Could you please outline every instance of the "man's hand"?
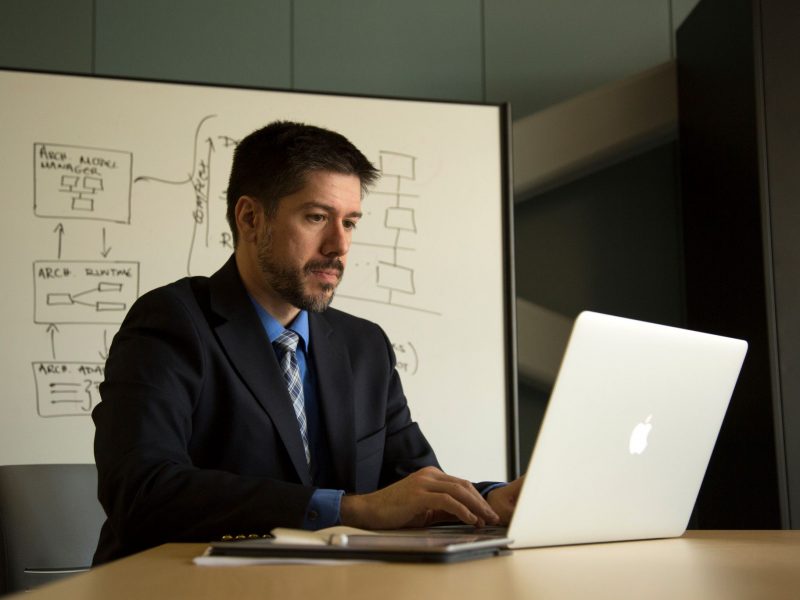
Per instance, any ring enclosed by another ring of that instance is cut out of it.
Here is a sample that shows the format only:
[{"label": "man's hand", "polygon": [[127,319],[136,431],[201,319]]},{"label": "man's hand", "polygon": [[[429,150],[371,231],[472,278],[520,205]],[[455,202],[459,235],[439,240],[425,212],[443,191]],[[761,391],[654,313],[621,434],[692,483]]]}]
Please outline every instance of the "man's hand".
[{"label": "man's hand", "polygon": [[487,496],[487,501],[492,508],[499,516],[501,525],[508,525],[515,509],[524,477],[524,475],[506,485],[492,490]]},{"label": "man's hand", "polygon": [[342,496],[341,505],[341,524],[368,529],[391,529],[407,527],[424,527],[439,521],[457,519],[470,525],[481,526],[498,523],[499,517],[470,482],[446,474],[434,467],[426,467],[389,486],[370,494]]}]

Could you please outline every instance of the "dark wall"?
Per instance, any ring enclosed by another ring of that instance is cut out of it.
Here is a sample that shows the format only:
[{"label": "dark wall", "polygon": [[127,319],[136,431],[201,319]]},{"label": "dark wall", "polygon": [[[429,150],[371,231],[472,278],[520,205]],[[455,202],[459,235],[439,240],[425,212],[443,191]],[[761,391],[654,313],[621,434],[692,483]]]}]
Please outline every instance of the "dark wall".
[{"label": "dark wall", "polygon": [[775,0],[761,0],[760,5],[760,22],[762,61],[761,79],[763,88],[762,120],[762,198],[767,200],[768,216],[766,234],[769,241],[767,263],[771,270],[772,301],[774,306],[772,328],[774,343],[772,348],[773,372],[773,389],[776,399],[775,408],[778,419],[778,467],[785,480],[785,512],[791,528],[800,528],[800,309],[800,200],[800,59],[800,3]]},{"label": "dark wall", "polygon": [[682,308],[683,302],[680,223],[676,178],[675,144],[667,144],[608,168],[527,200],[516,207],[515,218],[518,249],[517,269],[517,294],[554,312],[573,318],[583,310],[591,310],[678,326],[683,322]]},{"label": "dark wall", "polygon": [[800,339],[796,308],[800,290],[800,220],[797,209],[798,81],[800,46],[797,35],[800,19],[796,4],[773,0],[703,0],[679,29],[677,38],[682,196],[686,265],[685,271],[687,323],[689,327],[748,340],[749,350],[695,512],[696,525],[703,528],[771,528],[791,525],[788,510],[786,456],[783,442],[798,442],[785,429],[784,417],[797,415],[800,376],[795,366]]}]

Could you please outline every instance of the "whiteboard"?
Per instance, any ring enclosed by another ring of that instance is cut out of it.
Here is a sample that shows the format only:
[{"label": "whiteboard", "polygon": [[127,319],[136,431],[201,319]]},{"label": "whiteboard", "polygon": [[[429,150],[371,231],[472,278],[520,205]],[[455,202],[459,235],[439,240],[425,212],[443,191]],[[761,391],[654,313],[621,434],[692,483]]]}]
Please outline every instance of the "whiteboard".
[{"label": "whiteboard", "polygon": [[0,464],[93,462],[91,409],[101,400],[97,391],[109,345],[131,303],[144,292],[184,276],[213,274],[233,252],[225,213],[225,192],[232,154],[238,139],[273,120],[287,118],[343,132],[382,172],[382,179],[363,202],[364,216],[355,235],[346,272],[332,306],[381,324],[393,343],[410,408],[447,471],[474,480],[503,479],[515,471],[515,397],[507,152],[507,116],[504,106],[402,100],[152,82],[0,70],[0,174],[2,201],[3,358],[0,409]]}]

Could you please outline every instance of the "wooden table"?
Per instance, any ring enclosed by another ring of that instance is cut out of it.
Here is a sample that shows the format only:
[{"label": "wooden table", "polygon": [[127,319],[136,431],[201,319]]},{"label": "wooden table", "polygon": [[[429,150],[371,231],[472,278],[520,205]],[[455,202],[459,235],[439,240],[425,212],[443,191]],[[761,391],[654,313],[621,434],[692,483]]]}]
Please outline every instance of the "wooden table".
[{"label": "wooden table", "polygon": [[365,563],[330,566],[278,565],[248,567],[198,567],[191,560],[202,552],[204,544],[168,544],[24,594],[28,600],[64,599],[101,600],[188,598],[274,599],[371,600],[419,599],[478,600],[545,598],[632,598],[765,599],[800,598],[800,531],[695,531],[674,539],[518,550],[507,556],[447,565]]}]

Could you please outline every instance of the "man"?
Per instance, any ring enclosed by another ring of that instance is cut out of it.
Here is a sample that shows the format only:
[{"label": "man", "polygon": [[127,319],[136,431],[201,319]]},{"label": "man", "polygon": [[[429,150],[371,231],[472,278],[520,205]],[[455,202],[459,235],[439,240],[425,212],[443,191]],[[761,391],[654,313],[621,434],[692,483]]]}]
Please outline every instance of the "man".
[{"label": "man", "polygon": [[94,560],[97,564],[168,541],[205,541],[231,535],[263,535],[278,526],[314,529],[337,524],[383,529],[422,525],[453,518],[478,526],[509,521],[520,483],[497,487],[470,483],[443,473],[428,442],[410,416],[389,342],[379,326],[328,307],[344,270],[353,232],[361,216],[361,197],[379,174],[359,150],[338,133],[297,123],[276,122],[247,136],[236,148],[228,191],[228,218],[234,237],[235,255],[213,276],[187,278],[145,294],[133,305],[112,345],[100,391],[103,399],[93,413],[100,500],[107,514]]}]

